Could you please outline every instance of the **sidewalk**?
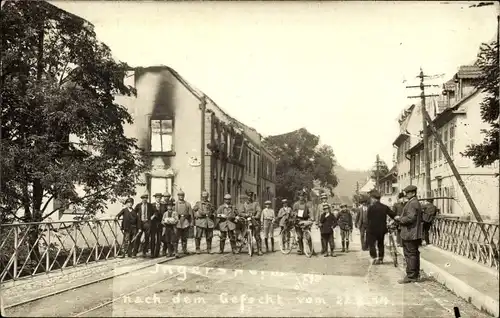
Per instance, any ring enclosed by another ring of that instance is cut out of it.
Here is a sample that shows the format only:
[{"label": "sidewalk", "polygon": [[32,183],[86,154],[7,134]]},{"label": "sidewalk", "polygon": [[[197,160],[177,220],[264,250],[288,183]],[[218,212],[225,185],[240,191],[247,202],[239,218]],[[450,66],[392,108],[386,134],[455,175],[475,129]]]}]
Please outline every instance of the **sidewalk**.
[{"label": "sidewalk", "polygon": [[[489,268],[473,261],[431,245],[420,248],[421,264],[421,270],[438,281],[458,296],[466,300],[479,309],[483,310],[499,318],[499,284],[498,271],[493,268]],[[400,254],[403,254],[402,248],[398,248]]]}]

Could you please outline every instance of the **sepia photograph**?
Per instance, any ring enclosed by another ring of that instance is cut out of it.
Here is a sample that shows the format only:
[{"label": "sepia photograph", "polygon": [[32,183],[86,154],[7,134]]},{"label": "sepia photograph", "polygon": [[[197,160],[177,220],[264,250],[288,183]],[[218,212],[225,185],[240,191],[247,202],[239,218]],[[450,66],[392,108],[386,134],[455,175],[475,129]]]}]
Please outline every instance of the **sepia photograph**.
[{"label": "sepia photograph", "polygon": [[500,3],[493,1],[281,1],[1,0],[0,94],[0,317],[500,317],[500,216]]}]

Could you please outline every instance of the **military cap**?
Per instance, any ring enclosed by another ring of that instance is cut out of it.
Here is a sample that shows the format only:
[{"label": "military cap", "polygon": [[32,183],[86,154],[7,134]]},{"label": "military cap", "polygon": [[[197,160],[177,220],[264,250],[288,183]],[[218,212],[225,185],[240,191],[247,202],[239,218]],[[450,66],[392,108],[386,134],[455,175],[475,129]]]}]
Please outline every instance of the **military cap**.
[{"label": "military cap", "polygon": [[225,196],[224,194],[224,199],[231,199],[231,195],[230,194],[226,194]]},{"label": "military cap", "polygon": [[160,193],[156,193],[155,195],[154,193],[154,197],[160,197],[164,196]]},{"label": "military cap", "polygon": [[263,203],[265,204],[272,204],[270,200],[268,200]]},{"label": "military cap", "polygon": [[282,199],[281,202],[283,203],[287,203],[288,202],[287,199]]},{"label": "military cap", "polygon": [[165,204],[168,206],[174,206],[174,202],[175,204],[174,200],[167,200]]},{"label": "military cap", "polygon": [[202,197],[208,197],[209,195],[207,191],[203,191],[201,194]]},{"label": "military cap", "polygon": [[323,205],[323,209],[330,209],[331,208],[329,204],[328,203],[324,203]]},{"label": "military cap", "polygon": [[347,207],[347,204],[341,204],[340,207],[342,208],[343,207]]},{"label": "military cap", "polygon": [[128,198],[125,200],[125,204],[129,203],[129,202],[133,204],[134,203],[134,199],[132,198]]},{"label": "military cap", "polygon": [[410,186],[407,186],[404,190],[405,193],[410,192],[415,192],[417,191],[417,187],[413,185],[408,185]]},{"label": "military cap", "polygon": [[181,190],[180,190],[177,195],[180,196],[182,196],[186,194]]},{"label": "military cap", "polygon": [[322,193],[320,196],[320,198],[327,198],[328,197],[326,193]]},{"label": "military cap", "polygon": [[171,197],[171,194],[167,192],[166,192],[162,195],[165,197]]},{"label": "military cap", "polygon": [[371,197],[376,198],[377,198],[377,199],[381,197],[381,195],[379,191],[375,189],[374,189],[370,191],[369,194]]},{"label": "military cap", "polygon": [[148,198],[149,198],[149,195],[147,193],[143,193],[145,194],[141,195],[140,199],[141,197],[141,199]]}]

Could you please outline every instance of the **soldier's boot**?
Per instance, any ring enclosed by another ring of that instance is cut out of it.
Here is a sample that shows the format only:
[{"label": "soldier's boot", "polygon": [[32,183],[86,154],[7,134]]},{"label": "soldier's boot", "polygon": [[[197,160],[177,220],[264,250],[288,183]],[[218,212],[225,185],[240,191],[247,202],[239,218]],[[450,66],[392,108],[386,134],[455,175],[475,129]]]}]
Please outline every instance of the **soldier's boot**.
[{"label": "soldier's boot", "polygon": [[186,255],[188,255],[187,247],[187,243],[188,242],[184,241],[182,243],[183,254]]},{"label": "soldier's boot", "polygon": [[220,241],[220,249],[219,254],[223,254],[224,253],[225,241]]},{"label": "soldier's boot", "polygon": [[176,243],[174,243],[173,246],[173,256],[177,258],[179,258],[178,248],[178,244]]},{"label": "soldier's boot", "polygon": [[346,252],[350,251],[349,250],[349,241],[346,241]]},{"label": "soldier's boot", "polygon": [[342,241],[342,252],[345,252],[345,243],[346,242]]},{"label": "soldier's boot", "polygon": [[299,240],[298,245],[299,245],[298,252],[299,255],[303,255],[304,248],[303,244],[303,240]]},{"label": "soldier's boot", "polygon": [[[259,240],[257,242],[257,251],[258,255],[261,255],[259,256],[263,255],[262,248],[262,242],[263,241]],[[266,242],[267,244],[267,239]]]},{"label": "soldier's boot", "polygon": [[268,240],[267,238],[265,239],[266,253],[270,252],[269,251]]},{"label": "soldier's boot", "polygon": [[200,254],[200,251],[201,239],[196,238],[195,240],[195,244],[196,254]]},{"label": "soldier's boot", "polygon": [[212,246],[212,240],[210,239],[206,241],[207,247],[207,254],[212,254],[211,250]]},{"label": "soldier's boot", "polygon": [[271,251],[274,252],[274,238],[269,239],[271,240]]},{"label": "soldier's boot", "polygon": [[230,241],[231,249],[233,254],[238,254],[238,252],[236,246],[236,242],[234,241]]}]

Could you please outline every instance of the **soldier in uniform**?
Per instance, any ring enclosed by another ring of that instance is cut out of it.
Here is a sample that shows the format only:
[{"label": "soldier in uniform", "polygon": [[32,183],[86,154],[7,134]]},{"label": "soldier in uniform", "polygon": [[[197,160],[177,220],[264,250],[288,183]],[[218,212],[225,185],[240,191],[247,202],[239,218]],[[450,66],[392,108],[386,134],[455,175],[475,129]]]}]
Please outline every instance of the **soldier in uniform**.
[{"label": "soldier in uniform", "polygon": [[142,202],[137,204],[135,208],[136,213],[139,217],[140,221],[140,225],[139,229],[141,232],[137,237],[134,251],[134,255],[136,255],[138,251],[141,240],[142,234],[146,238],[143,247],[143,257],[146,257],[148,250],[150,246],[150,237],[151,219],[154,218],[154,208],[152,204],[148,202],[149,196],[148,194],[143,194],[141,197]]},{"label": "soldier in uniform", "polygon": [[348,251],[349,247],[349,239],[350,233],[353,227],[353,222],[352,215],[348,209],[346,204],[342,204],[341,206],[341,210],[339,213],[337,218],[339,227],[341,231],[342,251],[343,252]]},{"label": "soldier in uniform", "polygon": [[430,230],[438,212],[438,208],[433,204],[433,199],[428,199],[426,204],[423,208],[423,213],[422,217],[423,225],[423,239],[425,240],[425,244],[427,245],[431,244],[430,239]]},{"label": "soldier in uniform", "polygon": [[176,227],[178,222],[178,218],[177,214],[173,209],[174,202],[171,200],[166,200],[166,210],[163,215],[162,219],[163,229],[163,234],[164,248],[166,248],[168,252],[167,257],[171,257],[173,256],[177,257],[177,237],[176,233],[177,231]]},{"label": "soldier in uniform", "polygon": [[264,230],[265,244],[266,248],[266,252],[270,252],[269,251],[268,239],[270,238],[271,244],[271,251],[274,252],[274,230],[275,212],[271,207],[272,201],[268,200],[264,202],[265,206],[265,207],[261,214],[261,223],[263,226]]},{"label": "soldier in uniform", "polygon": [[408,199],[408,200],[403,209],[401,216],[397,216],[396,219],[401,226],[401,236],[403,248],[403,252],[406,260],[406,272],[407,274],[404,279],[397,281],[401,284],[416,282],[420,277],[420,257],[419,248],[422,238],[422,208],[416,196],[417,188],[413,185],[409,185],[404,190]]},{"label": "soldier in uniform", "polygon": [[116,215],[116,219],[123,217],[121,224],[121,228],[123,232],[123,241],[121,251],[122,253],[121,257],[125,257],[126,252],[129,258],[136,255],[132,253],[134,249],[133,247],[134,243],[133,241],[137,234],[137,232],[140,227],[140,219],[136,212],[132,207],[135,201],[131,198],[127,198],[125,202],[126,207],[123,209]]},{"label": "soldier in uniform", "polygon": [[[166,209],[165,204],[161,203],[162,197],[163,197],[161,193],[157,193],[154,195],[155,201],[153,205],[154,211],[154,217],[151,221],[151,257],[155,258],[159,256],[160,249],[162,241],[162,227],[163,227],[161,223],[163,215]],[[166,251],[166,247],[164,244],[164,251]]]},{"label": "soldier in uniform", "polygon": [[[292,210],[293,212],[293,216],[295,220],[300,221],[310,220],[311,218],[310,208],[305,199],[305,194],[303,191],[299,191],[298,195],[299,199],[298,201],[294,203]],[[296,232],[299,246],[298,255],[302,255],[304,250],[303,241],[303,235],[302,228],[297,224],[295,227]]]},{"label": "soldier in uniform", "polygon": [[182,250],[184,255],[188,255],[187,246],[187,242],[190,228],[193,226],[194,221],[194,217],[193,210],[189,202],[185,202],[185,193],[181,190],[178,194],[178,200],[175,204],[175,208],[174,209],[177,214],[179,218],[177,225],[177,241],[178,239],[177,246],[180,239],[182,243]]},{"label": "soldier in uniform", "polygon": [[237,213],[235,208],[231,205],[231,195],[227,193],[224,197],[224,203],[217,209],[216,215],[219,220],[220,240],[220,254],[224,254],[224,250],[225,242],[228,235],[231,246],[233,254],[237,253],[236,249],[235,232],[236,224],[234,223],[235,219]]},{"label": "soldier in uniform", "polygon": [[205,236],[206,240],[207,248],[207,253],[211,254],[212,243],[213,233],[215,225],[214,214],[214,207],[208,200],[209,195],[207,191],[203,191],[201,195],[202,200],[197,202],[196,203],[193,209],[195,218],[196,233],[195,237],[196,253],[199,254],[200,252],[200,245],[202,237]]},{"label": "soldier in uniform", "polygon": [[237,215],[239,220],[241,218],[245,219],[251,216],[252,220],[253,230],[254,237],[256,241],[257,247],[257,251],[258,255],[262,255],[262,240],[260,232],[261,232],[261,221],[260,223],[261,215],[261,208],[258,202],[253,201],[254,192],[249,192],[247,197],[247,201],[243,203],[242,207],[238,211]]},{"label": "soldier in uniform", "polygon": [[[291,215],[292,211],[291,207],[288,206],[288,202],[287,199],[282,199],[282,205],[283,205],[278,212],[278,217],[277,217],[282,233],[289,225],[292,217]],[[287,234],[288,234],[287,240],[289,243],[291,233],[288,230]],[[282,241],[284,247],[284,243],[285,237],[282,237],[283,243]]]}]

